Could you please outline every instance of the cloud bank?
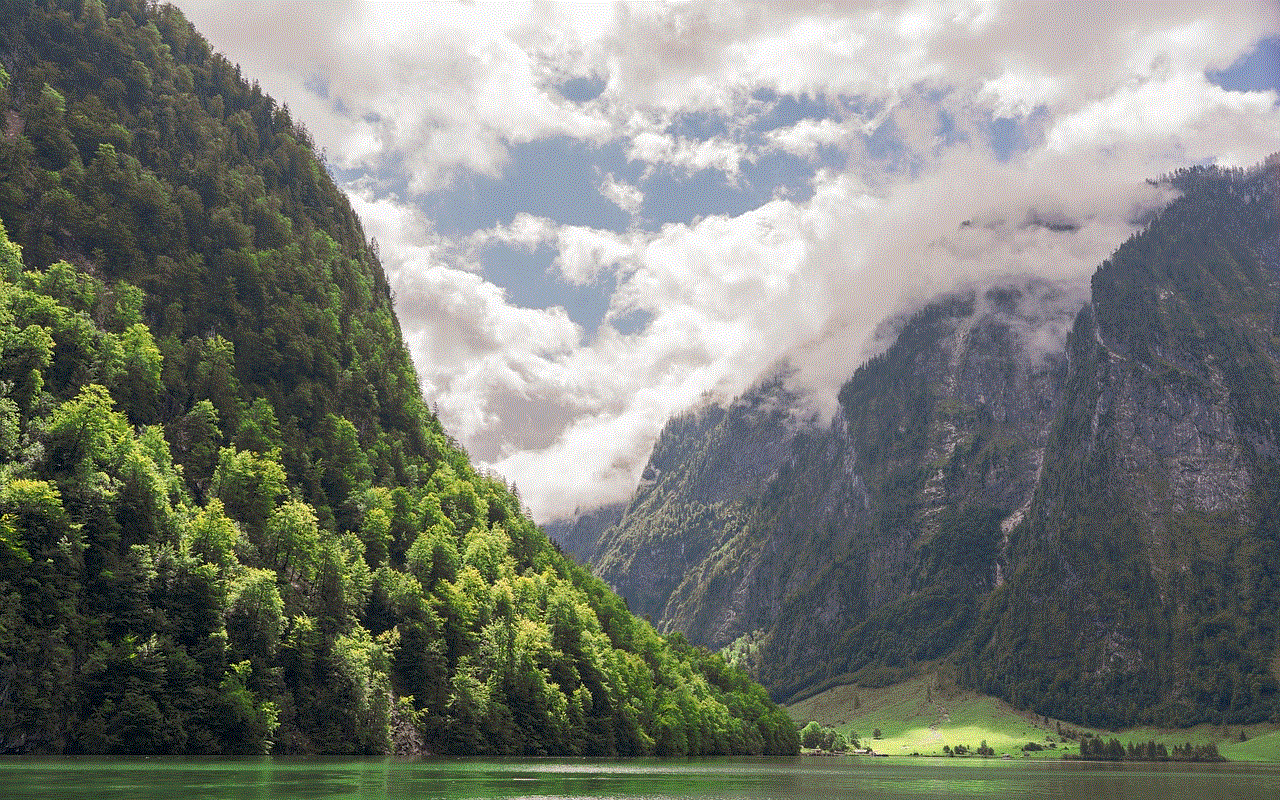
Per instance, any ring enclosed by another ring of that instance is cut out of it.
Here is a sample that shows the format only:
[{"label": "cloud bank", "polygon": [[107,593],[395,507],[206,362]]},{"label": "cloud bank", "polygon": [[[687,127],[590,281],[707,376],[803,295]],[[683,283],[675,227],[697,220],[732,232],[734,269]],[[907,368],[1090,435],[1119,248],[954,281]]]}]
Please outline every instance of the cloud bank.
[{"label": "cloud bank", "polygon": [[[816,410],[831,409],[836,389],[864,359],[876,324],[960,284],[1028,273],[1079,285],[1169,194],[1145,180],[1192,163],[1251,165],[1280,148],[1280,109],[1275,89],[1240,91],[1210,79],[1280,31],[1275,3],[1024,4],[937,1],[893,6],[790,2],[584,5],[353,2],[231,4],[194,0],[179,4],[210,40],[307,124],[380,246],[425,395],[474,458],[516,482],[536,517],[544,521],[629,496],[662,424],[709,393],[729,399],[785,361]],[[521,277],[556,289],[565,302],[522,306],[498,266],[518,256]],[[584,197],[559,198],[561,211],[535,211],[556,174],[583,171]],[[533,162],[531,144],[566,141],[579,161]],[[481,190],[528,205],[515,213],[486,213]],[[616,209],[612,225],[576,212],[574,202]],[[576,299],[591,295],[602,310],[588,325]],[[461,221],[443,225],[444,211],[459,208]]]}]

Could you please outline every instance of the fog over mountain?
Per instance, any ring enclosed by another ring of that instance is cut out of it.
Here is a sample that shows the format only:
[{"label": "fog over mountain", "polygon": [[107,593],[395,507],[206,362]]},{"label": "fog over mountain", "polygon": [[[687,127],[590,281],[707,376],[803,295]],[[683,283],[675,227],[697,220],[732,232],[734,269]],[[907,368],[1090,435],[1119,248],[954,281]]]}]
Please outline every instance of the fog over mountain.
[{"label": "fog over mountain", "polygon": [[804,3],[553,5],[466,5],[364,2],[231,4],[192,0],[178,4],[219,49],[264,83],[305,123],[380,249],[422,385],[446,427],[477,460],[517,483],[524,501],[541,521],[631,496],[663,424],[710,393],[727,401],[787,362],[791,385],[819,415],[835,412],[837,389],[865,358],[890,344],[875,334],[884,319],[916,309],[942,292],[1010,275],[1039,275],[1077,298],[1094,269],[1175,193],[1146,179],[1192,164],[1252,165],[1278,149],[1277,60],[1280,11],[1274,3],[1161,3],[1119,7],[965,2],[869,6]]},{"label": "fog over mountain", "polygon": [[892,344],[859,367],[839,391],[839,407],[829,424],[796,425],[796,398],[779,379],[766,380],[728,404],[706,403],[667,423],[630,501],[547,527],[549,533],[662,630],[679,631],[747,666],[778,699],[794,702],[839,685],[884,687],[935,669],[1031,712],[1111,728],[1257,722],[1280,714],[1275,576],[1280,561],[1280,154],[1251,170],[1192,167],[1170,177],[1180,196],[1100,264],[1084,294],[1039,278],[1005,279],[944,295],[918,312],[888,321],[874,339]]}]

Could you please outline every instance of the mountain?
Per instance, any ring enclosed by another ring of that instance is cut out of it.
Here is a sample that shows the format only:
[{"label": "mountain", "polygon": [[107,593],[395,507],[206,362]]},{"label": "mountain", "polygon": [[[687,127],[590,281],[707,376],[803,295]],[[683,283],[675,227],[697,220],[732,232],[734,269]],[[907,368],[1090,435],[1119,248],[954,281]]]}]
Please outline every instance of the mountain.
[{"label": "mountain", "polygon": [[[754,666],[775,678],[770,687],[784,695],[846,671],[829,660],[848,655],[851,619],[865,619],[887,605],[909,600],[938,578],[948,592],[927,598],[953,612],[962,594],[991,586],[996,579],[994,558],[962,582],[949,561],[965,542],[943,543],[955,522],[948,513],[958,495],[977,508],[1022,508],[1030,498],[1065,361],[1060,355],[1027,352],[1044,335],[1066,330],[1081,302],[1045,281],[1031,281],[948,297],[913,318],[888,324],[896,343],[865,365],[842,391],[840,408],[827,426],[796,416],[797,400],[779,375],[725,407],[709,404],[674,419],[659,438],[635,498],[592,550],[579,552],[637,611],[718,648],[738,642],[742,648],[774,655]],[[917,542],[932,541],[933,552],[920,558]]]},{"label": "mountain", "polygon": [[[1251,171],[1194,169],[1173,177],[1183,196],[1102,265],[1092,279],[1093,304],[1078,317],[1066,349],[1071,367],[1028,522],[1009,545],[1013,570],[1005,590],[993,597],[974,643],[975,680],[1002,687],[1016,701],[1033,692],[1042,707],[1102,721],[1150,720],[1173,724],[1264,719],[1276,712],[1276,571],[1280,564],[1280,450],[1280,204],[1280,160]],[[1032,676],[1024,664],[1040,664]]]},{"label": "mountain", "polygon": [[317,157],[305,128],[208,45],[174,7],[136,0],[0,0],[0,528],[0,753],[385,753],[634,754],[795,753],[799,744],[793,724],[742,671],[633,617],[603,583],[563,556],[532,523],[507,485],[477,472],[426,407],[396,321],[387,280],[354,212]]},{"label": "mountain", "polygon": [[894,344],[853,372],[829,425],[801,418],[782,378],[771,379],[726,406],[706,405],[672,420],[658,440],[636,495],[594,539],[568,537],[565,542],[640,613],[746,665],[781,700],[797,699],[838,683],[881,685],[910,676],[922,661],[953,670],[959,681],[1043,713],[1103,726],[1259,720],[1276,713],[1277,617],[1273,576],[1277,569],[1280,408],[1280,272],[1276,193],[1280,162],[1251,170],[1189,169],[1168,178],[1182,194],[1096,271],[1087,298],[1040,280],[1026,279],[957,292],[890,326]]}]

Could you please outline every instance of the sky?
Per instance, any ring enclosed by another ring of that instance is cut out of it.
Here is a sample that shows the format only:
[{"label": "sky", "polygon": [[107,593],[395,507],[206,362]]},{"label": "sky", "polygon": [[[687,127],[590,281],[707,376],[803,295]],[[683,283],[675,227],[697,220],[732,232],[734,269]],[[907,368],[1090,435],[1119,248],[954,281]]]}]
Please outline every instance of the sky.
[{"label": "sky", "polygon": [[630,497],[658,432],[672,415],[703,401],[728,400],[780,369],[818,416],[833,412],[837,389],[882,342],[873,336],[877,324],[955,288],[1027,273],[1081,288],[1105,258],[1172,195],[1152,179],[1192,164],[1254,165],[1280,149],[1280,2],[1092,3],[917,2],[894,4],[809,2],[462,3],[373,0],[180,0],[177,4],[208,40],[305,124],[378,247],[394,291],[396,310],[428,402],[478,465],[514,482],[538,522]]}]

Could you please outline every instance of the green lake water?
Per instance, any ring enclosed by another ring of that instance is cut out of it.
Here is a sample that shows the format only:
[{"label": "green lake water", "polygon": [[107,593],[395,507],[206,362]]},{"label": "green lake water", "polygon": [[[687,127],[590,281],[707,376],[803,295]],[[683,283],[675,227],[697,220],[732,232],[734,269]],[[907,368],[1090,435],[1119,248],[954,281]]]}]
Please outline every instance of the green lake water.
[{"label": "green lake water", "polygon": [[643,798],[653,800],[668,798],[918,798],[1087,798],[1094,800],[1198,800],[1213,798],[1272,800],[1280,796],[1280,765],[1095,764],[1082,762],[798,757],[793,759],[744,759],[591,761],[550,759],[530,760],[273,759],[215,760],[186,759],[0,758],[0,798],[57,798],[61,800],[168,800],[312,798],[436,800],[459,798]]}]

